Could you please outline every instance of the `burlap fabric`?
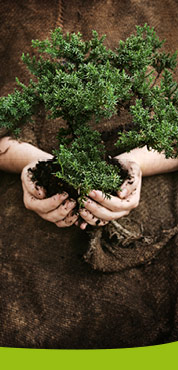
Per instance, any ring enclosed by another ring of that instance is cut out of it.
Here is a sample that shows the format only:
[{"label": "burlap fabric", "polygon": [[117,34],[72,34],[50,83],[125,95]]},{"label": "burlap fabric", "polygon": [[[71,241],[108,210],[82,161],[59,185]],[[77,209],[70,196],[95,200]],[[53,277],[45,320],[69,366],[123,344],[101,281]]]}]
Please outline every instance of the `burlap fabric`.
[{"label": "burlap fabric", "polygon": [[[178,305],[177,301],[178,265],[178,240],[176,234],[178,207],[177,173],[144,178],[140,205],[129,216],[127,223],[137,229],[139,224],[150,241],[147,245],[140,241],[124,249],[112,238],[110,243],[105,241],[105,235],[108,230],[103,231],[98,243],[89,247],[90,235],[73,226],[68,229],[59,229],[54,225],[46,222],[31,212],[26,210],[23,205],[21,184],[19,175],[1,173],[0,182],[1,193],[0,228],[1,287],[0,292],[0,346],[43,348],[115,348],[154,345],[178,340]],[[166,50],[174,52],[178,43],[178,32],[177,28],[178,4],[176,0],[132,1],[111,0],[87,1],[41,1],[37,0],[21,1],[0,1],[1,54],[1,95],[11,92],[15,85],[15,76],[21,77],[22,81],[28,81],[26,70],[20,60],[21,51],[29,52],[31,38],[43,38],[48,36],[51,29],[59,25],[66,31],[81,31],[85,38],[90,37],[92,29],[96,29],[100,34],[107,33],[106,43],[111,47],[117,46],[117,39],[123,39],[133,32],[136,24],[142,25],[146,22],[154,27],[161,39],[167,38]],[[43,124],[39,121],[38,129],[31,124],[23,130],[23,138],[45,150],[51,151],[56,144],[55,132],[57,123],[47,122]],[[107,123],[103,122],[99,128],[107,129]],[[114,119],[112,125],[117,123]]]}]

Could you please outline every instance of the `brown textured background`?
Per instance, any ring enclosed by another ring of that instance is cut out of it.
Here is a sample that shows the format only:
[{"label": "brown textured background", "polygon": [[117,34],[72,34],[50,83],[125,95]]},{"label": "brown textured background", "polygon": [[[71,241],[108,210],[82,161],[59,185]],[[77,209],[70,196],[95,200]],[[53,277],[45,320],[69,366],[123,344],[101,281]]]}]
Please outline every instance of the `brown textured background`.
[{"label": "brown textured background", "polygon": [[[88,250],[88,234],[73,226],[69,229],[59,229],[54,225],[46,222],[24,208],[19,175],[7,174],[0,172],[0,282],[0,346],[43,348],[114,348],[152,345],[178,340],[178,308],[177,303],[178,271],[178,241],[176,236],[168,241],[158,253],[153,251],[154,246],[148,247],[148,254],[152,257],[147,259],[144,250],[144,259],[140,259],[142,251],[137,245],[132,249],[122,250],[119,245],[115,245],[113,254],[107,250],[107,246],[101,251],[97,249],[89,264],[84,261],[83,256]],[[31,38],[43,39],[48,36],[51,29],[62,24],[63,31],[81,31],[85,39],[91,37],[91,29],[96,29],[100,35],[107,33],[106,44],[110,47],[116,46],[119,39],[124,39],[134,31],[136,23],[142,25],[146,22],[155,29],[161,39],[168,39],[164,46],[167,51],[174,52],[178,44],[178,0],[162,0],[148,1],[134,0],[64,1],[34,0],[24,1],[0,0],[0,76],[0,91],[3,96],[14,89],[16,75],[27,83],[29,77],[20,59],[21,53],[30,51]],[[178,204],[177,173],[146,178],[143,182],[142,195],[139,207],[130,214],[129,221],[134,224],[136,220],[142,223],[145,233],[162,241],[163,236],[162,229],[172,229],[177,224]],[[24,139],[37,145],[50,152],[56,144],[55,133],[57,123],[46,122],[42,125],[39,121],[39,127],[35,128],[30,125],[23,130]],[[106,121],[102,125],[106,129]]]}]

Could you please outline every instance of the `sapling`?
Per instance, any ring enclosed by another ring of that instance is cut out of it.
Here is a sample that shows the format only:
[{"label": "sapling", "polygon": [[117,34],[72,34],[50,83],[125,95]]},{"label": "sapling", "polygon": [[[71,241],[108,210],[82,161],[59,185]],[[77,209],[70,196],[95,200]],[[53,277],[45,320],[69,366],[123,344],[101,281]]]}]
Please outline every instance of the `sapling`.
[{"label": "sapling", "polygon": [[[115,143],[119,153],[147,145],[148,149],[152,148],[160,152],[164,152],[166,157],[178,157],[177,139],[178,135],[178,84],[173,78],[173,72],[176,66],[176,52],[172,55],[161,50],[164,41],[160,41],[153,28],[146,24],[142,27],[136,25],[136,32],[124,41],[119,41],[118,47],[112,50],[104,45],[105,36],[99,37],[95,30],[90,40],[84,41],[80,33],[64,34],[59,27],[50,33],[50,38],[43,41],[32,40],[32,47],[36,49],[36,55],[32,57],[28,54],[23,54],[22,59],[32,76],[27,86],[17,79],[17,87],[13,93],[0,98],[0,127],[5,127],[17,135],[22,124],[35,120],[41,108],[45,111],[46,119],[62,118],[66,124],[66,128],[58,128],[59,147],[54,149],[54,160],[49,162],[50,169],[47,173],[56,181],[58,193],[65,186],[71,190],[73,189],[80,207],[84,198],[93,189],[100,190],[108,197],[119,189],[124,179],[122,168],[109,158],[99,131],[93,128],[93,121],[97,125],[102,119],[109,120],[115,115],[119,117],[121,109],[128,112],[128,125],[118,127],[118,138]],[[35,176],[35,170],[32,170],[34,180],[40,185],[49,187],[41,179]],[[47,197],[57,190],[55,189],[47,191]],[[46,172],[48,163],[44,163]],[[41,171],[41,164],[37,165]]]}]

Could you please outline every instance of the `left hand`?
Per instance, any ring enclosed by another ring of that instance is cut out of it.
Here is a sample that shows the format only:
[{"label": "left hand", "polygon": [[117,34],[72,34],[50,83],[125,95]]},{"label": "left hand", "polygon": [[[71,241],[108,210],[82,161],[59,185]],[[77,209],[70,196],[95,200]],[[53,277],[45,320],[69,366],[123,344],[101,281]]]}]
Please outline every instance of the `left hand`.
[{"label": "left hand", "polygon": [[118,219],[129,214],[131,210],[137,207],[139,203],[140,197],[141,188],[142,174],[141,170],[139,166],[136,162],[126,159],[122,158],[120,162],[123,167],[128,170],[129,175],[129,179],[126,179],[117,193],[117,196],[113,196],[109,199],[105,197],[101,191],[95,190],[89,193],[89,196],[85,202],[84,201],[85,208],[80,210],[79,212],[84,221],[80,226],[81,229],[85,229],[88,224],[95,226],[102,226],[106,225],[109,221]]},{"label": "left hand", "polygon": [[23,198],[25,207],[30,210],[35,212],[42,218],[50,222],[55,223],[57,227],[68,227],[75,223],[78,219],[78,215],[74,211],[76,203],[73,199],[69,199],[68,194],[64,192],[60,194],[59,193],[54,195],[49,198],[46,198],[45,191],[42,187],[37,187],[32,180],[30,175],[28,171],[30,167],[31,168],[35,167],[38,161],[28,164],[22,171],[21,178],[22,182],[23,192]]}]

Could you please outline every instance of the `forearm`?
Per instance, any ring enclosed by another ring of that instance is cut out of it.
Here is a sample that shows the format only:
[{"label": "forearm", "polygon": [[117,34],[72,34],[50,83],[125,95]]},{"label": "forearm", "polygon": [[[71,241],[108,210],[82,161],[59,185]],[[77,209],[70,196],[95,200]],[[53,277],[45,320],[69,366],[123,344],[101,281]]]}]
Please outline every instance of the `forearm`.
[{"label": "forearm", "polygon": [[158,152],[153,150],[148,151],[147,147],[146,146],[142,148],[137,148],[127,153],[124,153],[116,157],[117,159],[121,158],[120,159],[124,158],[135,162],[140,166],[142,173],[143,176],[147,176],[164,173],[176,171],[178,170],[178,158],[174,159],[171,158],[167,159],[165,158],[164,154]]},{"label": "forearm", "polygon": [[0,139],[0,170],[19,173],[21,172],[23,168],[31,162],[41,159],[48,159],[53,157],[52,155],[45,152],[41,150],[30,144],[24,142],[20,143],[19,142],[8,137],[3,137],[5,138]]}]

